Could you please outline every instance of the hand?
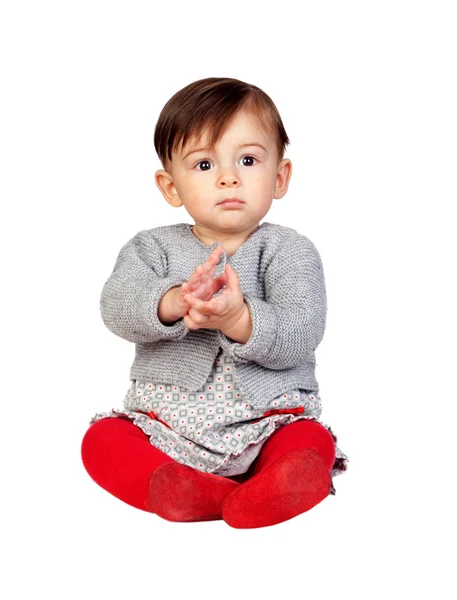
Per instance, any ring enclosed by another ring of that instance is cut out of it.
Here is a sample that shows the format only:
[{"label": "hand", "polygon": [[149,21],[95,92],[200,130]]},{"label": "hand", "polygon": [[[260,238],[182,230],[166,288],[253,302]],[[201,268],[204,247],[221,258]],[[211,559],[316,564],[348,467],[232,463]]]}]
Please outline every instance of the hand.
[{"label": "hand", "polygon": [[222,252],[222,246],[217,246],[210,255],[205,263],[198,266],[187,281],[177,288],[174,305],[172,311],[176,320],[181,318],[188,313],[192,305],[186,300],[186,295],[189,294],[204,301],[211,299],[213,295],[226,285],[227,278],[225,271],[218,278],[213,278],[218,263]]},{"label": "hand", "polygon": [[218,329],[222,331],[232,329],[243,315],[246,307],[241,289],[237,272],[231,267],[229,263],[226,263],[224,273],[226,276],[226,287],[220,295],[207,301],[196,298],[193,294],[187,292],[184,296],[185,299],[191,306],[188,314],[184,315],[184,322],[188,328],[192,330],[201,328],[212,329]]}]

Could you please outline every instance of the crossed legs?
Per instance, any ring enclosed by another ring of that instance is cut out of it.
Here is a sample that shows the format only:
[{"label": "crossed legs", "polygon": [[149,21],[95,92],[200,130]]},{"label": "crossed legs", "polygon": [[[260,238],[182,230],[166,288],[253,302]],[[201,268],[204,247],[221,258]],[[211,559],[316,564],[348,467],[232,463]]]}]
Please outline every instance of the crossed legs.
[{"label": "crossed legs", "polygon": [[127,419],[110,417],[97,421],[90,426],[83,439],[81,450],[83,464],[94,481],[107,491],[128,504],[145,511],[154,512],[166,519],[174,521],[188,521],[224,519],[230,526],[242,528],[266,526],[286,520],[309,509],[327,496],[330,488],[330,473],[335,457],[335,445],[329,432],[319,423],[309,420],[300,420],[280,428],[267,439],[259,455],[244,476],[224,477],[199,471],[187,465],[182,465],[150,444],[148,436]]}]

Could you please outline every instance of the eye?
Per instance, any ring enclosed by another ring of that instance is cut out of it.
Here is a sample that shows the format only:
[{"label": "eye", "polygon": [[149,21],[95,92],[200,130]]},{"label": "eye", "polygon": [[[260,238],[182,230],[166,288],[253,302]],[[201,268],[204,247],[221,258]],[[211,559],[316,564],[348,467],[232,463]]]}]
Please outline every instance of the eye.
[{"label": "eye", "polygon": [[[195,166],[196,170],[205,171],[207,171],[211,169],[209,168],[196,168],[200,165],[210,165],[211,163],[208,159],[204,159],[197,162]],[[257,159],[250,155],[246,155],[240,160],[245,161],[246,159],[257,162]],[[249,164],[245,164],[242,166],[253,166],[253,163]]]},{"label": "eye", "polygon": [[[203,164],[212,164],[206,159],[200,161],[195,165],[195,169],[198,165]],[[205,168],[206,169],[196,169],[201,171],[203,170],[204,171],[210,170]]]},{"label": "eye", "polygon": [[[251,159],[253,161],[254,161],[258,160],[256,159],[252,156],[250,155],[248,155],[244,157],[240,160]],[[246,165],[246,164],[243,166],[253,166],[253,164],[250,164]]]}]

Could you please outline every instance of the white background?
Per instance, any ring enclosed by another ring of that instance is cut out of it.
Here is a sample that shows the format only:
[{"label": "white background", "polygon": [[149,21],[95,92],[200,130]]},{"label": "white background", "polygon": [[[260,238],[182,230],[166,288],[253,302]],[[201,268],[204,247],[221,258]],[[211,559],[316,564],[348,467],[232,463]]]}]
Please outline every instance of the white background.
[{"label": "white background", "polygon": [[[79,2],[3,2],[0,10],[1,102],[2,413],[2,494],[3,598],[251,598],[385,598],[422,597],[455,598],[455,459],[456,265],[455,222],[457,145],[456,28],[455,3],[442,1],[324,2],[198,2]],[[327,330],[316,354],[324,423],[330,424],[350,461],[348,471],[334,479],[336,492],[310,511],[278,526],[240,531],[222,522],[172,523],[130,507],[98,487],[87,474],[80,459],[80,443],[93,414],[122,405],[135,346],[110,333],[99,314],[99,295],[122,245],[141,229],[179,222],[193,222],[185,209],[168,206],[154,183],[154,172],[161,167],[153,146],[153,130],[162,107],[173,94],[192,81],[209,76],[237,78],[262,87],[278,107],[291,142],[286,154],[294,168],[287,196],[275,201],[266,221],[292,226],[314,242],[323,260],[328,296]]]}]

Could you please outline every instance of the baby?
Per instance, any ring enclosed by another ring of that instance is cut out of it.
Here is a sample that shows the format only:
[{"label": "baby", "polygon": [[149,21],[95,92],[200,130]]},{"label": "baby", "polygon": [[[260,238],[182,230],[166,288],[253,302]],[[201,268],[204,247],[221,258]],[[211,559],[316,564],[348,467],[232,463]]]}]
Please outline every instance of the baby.
[{"label": "baby", "polygon": [[283,156],[289,140],[277,109],[270,97],[256,86],[235,79],[212,77],[193,82],[176,93],[165,105],[156,124],[154,143],[163,168],[155,173],[156,183],[166,201],[175,208],[183,205],[195,224],[181,223],[142,230],[123,246],[101,294],[101,316],[111,332],[135,344],[135,356],[123,408],[95,414],[84,436],[81,451],[83,464],[94,481],[120,500],[173,522],[220,520],[237,529],[275,525],[310,509],[335,491],[332,477],[346,471],[348,458],[336,445],[337,437],[319,418],[323,409],[315,374],[315,351],[324,336],[327,309],[325,284],[321,258],[312,241],[292,228],[263,221],[273,201],[286,195],[292,171],[291,161]]}]

